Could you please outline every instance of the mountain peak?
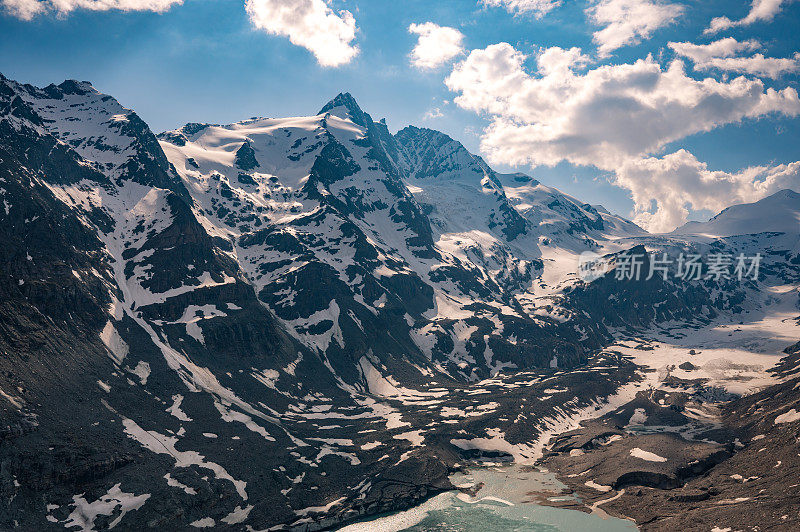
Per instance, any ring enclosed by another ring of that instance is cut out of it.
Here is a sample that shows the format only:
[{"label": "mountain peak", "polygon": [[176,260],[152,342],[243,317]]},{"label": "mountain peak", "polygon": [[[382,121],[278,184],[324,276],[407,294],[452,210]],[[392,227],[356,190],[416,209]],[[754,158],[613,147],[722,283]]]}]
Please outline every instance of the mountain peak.
[{"label": "mountain peak", "polygon": [[61,83],[58,87],[65,94],[71,94],[80,95],[89,93],[95,90],[90,81],[78,81],[73,79],[69,79]]},{"label": "mountain peak", "polygon": [[370,120],[369,117],[360,107],[353,96],[348,92],[340,93],[323,107],[318,114],[324,114],[330,112],[335,113],[336,108],[345,109],[346,115],[336,115],[345,118],[350,118],[356,124],[366,128]]},{"label": "mountain peak", "polygon": [[800,193],[797,192],[791,189],[787,188],[779,191],[767,198],[784,199],[800,199]]}]

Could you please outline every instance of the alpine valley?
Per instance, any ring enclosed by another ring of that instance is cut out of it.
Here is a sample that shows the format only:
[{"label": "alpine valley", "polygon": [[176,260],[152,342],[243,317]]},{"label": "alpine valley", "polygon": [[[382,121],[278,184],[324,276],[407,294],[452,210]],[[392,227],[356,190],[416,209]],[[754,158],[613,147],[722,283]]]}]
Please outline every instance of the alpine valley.
[{"label": "alpine valley", "polygon": [[[793,530],[800,528],[800,195],[787,189],[756,203],[732,206],[705,223],[693,222],[669,234],[652,234],[601,207],[568,196],[524,174],[500,174],[445,133],[411,126],[392,134],[385,121],[374,121],[349,94],[339,94],[312,117],[250,119],[227,125],[192,123],[156,136],[135,113],[83,81],[35,87],[0,79],[0,528],[30,530],[189,530],[200,527],[235,530],[321,530],[412,507],[450,490],[472,505],[486,498],[481,482],[454,485],[453,476],[490,464],[556,474],[558,488],[530,489],[528,499],[538,505],[630,519],[643,530]],[[634,254],[644,256],[643,272],[650,268],[650,253],[762,256],[757,279],[706,275],[694,281],[659,275],[620,280],[617,269]],[[579,259],[586,251],[604,256],[610,270],[591,282],[578,278]]]}]

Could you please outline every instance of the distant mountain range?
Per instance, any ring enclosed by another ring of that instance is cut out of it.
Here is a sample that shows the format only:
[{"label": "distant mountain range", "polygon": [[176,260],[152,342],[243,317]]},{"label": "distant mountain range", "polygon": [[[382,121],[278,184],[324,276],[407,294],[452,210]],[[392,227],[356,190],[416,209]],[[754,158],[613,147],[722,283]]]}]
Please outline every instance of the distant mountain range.
[{"label": "distant mountain range", "polygon": [[[101,529],[110,527],[180,529],[191,525],[262,529],[281,525],[319,529],[360,516],[404,507],[450,485],[446,475],[465,452],[481,446],[451,443],[483,438],[488,428],[504,433],[497,451],[532,460],[536,441],[556,419],[569,418],[638,379],[634,365],[603,350],[614,341],[669,322],[701,327],[719,317],[762,311],[771,304],[764,287],[800,283],[800,195],[788,189],[753,204],[732,206],[705,223],[692,222],[666,235],[651,235],[630,221],[544,185],[524,174],[500,174],[443,132],[409,126],[392,135],[385,121],[374,121],[349,94],[339,94],[312,117],[254,118],[229,125],[192,123],[156,136],[135,113],[85,82],[68,81],[41,89],[0,78],[0,402],[4,401],[0,426],[0,527]],[[657,277],[628,282],[612,271],[589,284],[577,276],[580,254],[593,251],[615,263],[636,252],[764,254],[761,280],[707,279],[692,283]],[[505,391],[479,401],[472,386],[513,375]],[[571,399],[522,405],[520,396],[547,397],[563,387]]]}]

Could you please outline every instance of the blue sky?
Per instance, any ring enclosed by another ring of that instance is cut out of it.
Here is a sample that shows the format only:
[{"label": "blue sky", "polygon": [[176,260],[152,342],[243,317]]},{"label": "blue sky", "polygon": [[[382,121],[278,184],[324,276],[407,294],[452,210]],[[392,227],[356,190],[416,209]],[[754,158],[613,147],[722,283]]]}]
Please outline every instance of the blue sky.
[{"label": "blue sky", "polygon": [[[351,15],[357,28],[354,39],[346,44],[358,47],[358,55],[335,68],[322,66],[309,48],[293,44],[287,36],[272,35],[255,28],[241,0],[187,0],[160,13],[150,11],[88,10],[78,6],[68,12],[58,12],[48,3],[29,21],[7,12],[0,16],[0,72],[9,78],[42,86],[69,78],[89,81],[134,110],[156,131],[171,129],[190,121],[228,123],[253,116],[311,115],[340,91],[351,91],[364,109],[376,118],[386,117],[391,130],[411,124],[438,129],[461,141],[473,152],[492,154],[492,165],[499,169],[527,171],[544,182],[591,203],[598,203],[638,221],[653,220],[651,213],[640,213],[648,201],[657,201],[669,185],[637,185],[641,172],[629,171],[623,178],[617,167],[628,163],[618,158],[594,165],[589,153],[584,158],[561,155],[540,165],[545,156],[524,160],[527,151],[548,150],[536,139],[521,139],[520,153],[497,156],[496,149],[481,150],[482,130],[494,122],[516,116],[516,119],[535,125],[536,119],[519,118],[547,111],[535,108],[536,103],[514,104],[529,106],[517,113],[482,108],[475,98],[472,103],[454,104],[454,97],[465,94],[464,84],[453,91],[445,84],[445,80],[470,54],[499,43],[509,43],[514,50],[526,55],[523,70],[534,78],[537,74],[537,54],[554,47],[566,50],[577,46],[587,58],[573,68],[581,74],[603,67],[630,64],[651,55],[664,70],[677,55],[668,42],[707,44],[731,37],[741,43],[756,39],[759,44],[737,55],[792,59],[799,48],[796,33],[800,21],[800,2],[782,3],[770,19],[734,26],[712,34],[703,35],[713,17],[726,16],[735,21],[745,18],[752,8],[749,2],[674,0],[603,0],[607,2],[678,6],[679,16],[603,57],[592,34],[605,26],[592,21],[588,12],[597,2],[567,1],[538,17],[534,12],[513,12],[513,0],[434,1],[336,0],[328,3],[334,15],[346,9]],[[735,189],[720,187],[729,202],[756,197],[772,190],[758,184],[800,158],[800,124],[789,95],[779,111],[751,112],[744,119],[711,118],[686,135],[664,135],[657,149],[625,156],[647,160],[648,168],[681,149],[694,156],[689,166],[705,165],[707,171],[737,174],[754,165],[778,169],[753,178]],[[409,25],[430,22],[462,33],[461,53],[432,69],[421,69],[410,64],[410,54],[419,36],[409,32]],[[690,176],[673,178],[689,195],[677,196],[659,207],[663,223],[702,218],[716,211],[721,204],[713,199],[714,191],[703,191],[710,199],[700,200]],[[687,78],[725,82],[740,76],[761,82],[764,90],[798,88],[798,70],[790,66],[773,79],[757,73],[691,69],[692,61],[684,57]],[[616,116],[624,125],[609,126],[610,143],[624,126],[625,105]],[[491,87],[481,87],[482,96],[507,101],[510,94],[494,95]],[[797,183],[793,167],[774,184]],[[627,119],[648,131],[660,124],[641,125],[634,113]],[[10,2],[35,2],[36,0],[1,0],[8,9]],[[710,176],[699,171],[696,178],[700,182]],[[713,179],[727,181],[732,178],[714,174]]]}]

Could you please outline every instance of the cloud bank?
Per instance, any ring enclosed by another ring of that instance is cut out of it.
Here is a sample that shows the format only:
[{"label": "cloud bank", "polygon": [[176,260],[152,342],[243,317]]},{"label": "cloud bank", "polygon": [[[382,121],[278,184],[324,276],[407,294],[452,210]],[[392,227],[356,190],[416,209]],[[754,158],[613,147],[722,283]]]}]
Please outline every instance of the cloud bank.
[{"label": "cloud bank", "polygon": [[[750,203],[786,188],[800,190],[800,161],[781,165],[748,167],[736,173],[710,170],[706,163],[700,161],[687,150],[682,149],[663,157],[651,157],[632,159],[616,170],[612,182],[616,185],[629,190],[635,205],[634,220],[643,227],[655,232],[666,232],[686,223],[690,208],[696,210],[706,209],[716,213],[735,203]],[[657,208],[652,208],[654,202]]]},{"label": "cloud bank", "polygon": [[[732,179],[708,170],[688,152],[681,151],[661,158],[654,157],[669,143],[728,124],[775,114],[794,116],[800,115],[800,100],[794,87],[780,90],[765,87],[761,80],[738,77],[725,82],[710,78],[697,80],[687,75],[682,61],[674,60],[665,68],[649,56],[630,64],[604,65],[582,72],[587,60],[579,49],[548,48],[537,56],[535,73],[527,72],[525,64],[528,57],[506,42],[471,51],[446,80],[447,87],[458,94],[454,102],[462,108],[485,114],[491,120],[482,137],[481,148],[491,162],[515,165],[525,164],[553,166],[563,161],[582,166],[593,166],[613,173],[615,184],[631,190],[636,208],[636,220],[652,230],[664,230],[686,218],[685,204],[662,197],[648,176],[657,176],[667,187],[680,176],[686,182],[691,174],[699,182],[742,183],[741,178]],[[719,188],[714,195],[683,196],[695,209],[714,208],[711,197],[730,202],[737,198],[732,192]],[[745,195],[746,189],[740,187],[737,193]]]},{"label": "cloud bank", "polygon": [[112,10],[125,11],[148,11],[160,13],[167,11],[173,6],[182,4],[184,0],[0,0],[1,4],[6,12],[13,16],[26,21],[32,20],[37,15],[54,12],[63,16],[75,10],[106,11]]}]

